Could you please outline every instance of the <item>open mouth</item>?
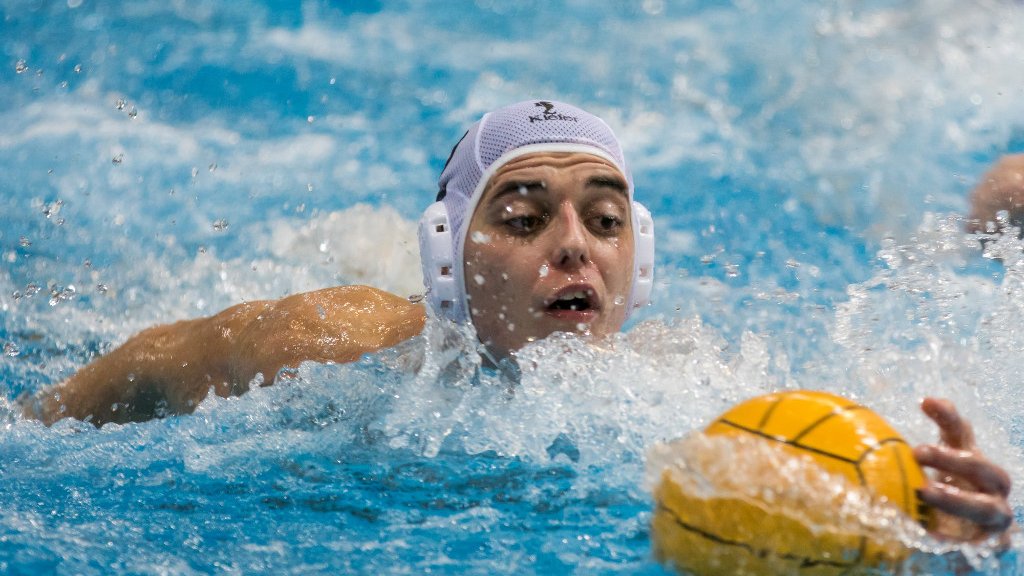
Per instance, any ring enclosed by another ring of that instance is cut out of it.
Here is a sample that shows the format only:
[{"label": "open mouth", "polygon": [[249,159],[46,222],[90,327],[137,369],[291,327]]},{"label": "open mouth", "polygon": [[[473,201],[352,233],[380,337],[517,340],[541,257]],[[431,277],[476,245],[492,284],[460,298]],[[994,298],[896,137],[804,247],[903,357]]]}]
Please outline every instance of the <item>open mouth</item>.
[{"label": "open mouth", "polygon": [[560,296],[547,306],[549,310],[564,311],[585,311],[594,309],[591,297],[587,292],[581,291],[575,291],[573,292],[568,292]]}]

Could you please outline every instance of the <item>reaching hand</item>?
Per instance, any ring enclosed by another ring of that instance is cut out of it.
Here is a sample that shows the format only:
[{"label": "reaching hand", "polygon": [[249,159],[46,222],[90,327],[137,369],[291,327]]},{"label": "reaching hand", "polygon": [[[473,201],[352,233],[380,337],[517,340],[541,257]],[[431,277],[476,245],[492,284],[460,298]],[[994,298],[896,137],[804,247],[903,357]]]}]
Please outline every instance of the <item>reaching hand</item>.
[{"label": "reaching hand", "polygon": [[931,480],[920,492],[920,498],[934,509],[934,521],[930,531],[939,537],[971,542],[979,541],[992,536],[999,536],[1004,546],[1009,544],[1008,530],[1013,524],[1013,513],[1008,500],[1012,482],[1007,472],[987,458],[978,450],[970,423],[961,418],[952,402],[943,399],[927,398],[921,403],[922,411],[940,427],[941,444],[915,447],[915,456],[921,465],[936,470],[938,478]]}]

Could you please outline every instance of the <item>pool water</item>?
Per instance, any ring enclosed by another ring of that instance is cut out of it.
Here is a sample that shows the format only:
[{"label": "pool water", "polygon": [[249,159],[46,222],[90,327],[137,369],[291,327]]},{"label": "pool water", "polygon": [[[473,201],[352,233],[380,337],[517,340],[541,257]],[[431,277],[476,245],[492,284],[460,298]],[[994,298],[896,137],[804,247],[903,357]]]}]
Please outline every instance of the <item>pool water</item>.
[{"label": "pool water", "polygon": [[[751,2],[747,1],[515,2],[135,2],[0,0],[0,359],[0,572],[11,574],[445,573],[664,574],[649,549],[650,490],[643,465],[651,446],[698,429],[740,399],[781,388],[815,388],[846,394],[885,415],[912,443],[934,441],[936,429],[916,408],[922,395],[949,396],[972,421],[985,451],[1008,469],[1019,489],[1011,496],[1018,522],[1024,522],[1024,407],[1018,384],[1024,365],[1024,265],[1020,240],[1002,237],[985,249],[961,232],[967,192],[999,154],[1024,150],[1024,7],[1011,1],[965,0]],[[489,108],[528,98],[552,98],[576,103],[606,118],[623,141],[641,200],[656,214],[658,256],[653,304],[635,315],[625,333],[595,349],[574,337],[556,336],[523,350],[519,383],[480,369],[468,353],[472,340],[435,324],[406,344],[345,366],[302,365],[294,381],[229,399],[209,398],[193,415],[122,426],[63,421],[49,429],[19,416],[12,399],[58,381],[146,326],[213,313],[231,304],[339,284],[366,283],[408,296],[421,292],[414,228],[453,142]],[[979,573],[1024,574],[1020,536],[1001,564],[978,559]]]}]

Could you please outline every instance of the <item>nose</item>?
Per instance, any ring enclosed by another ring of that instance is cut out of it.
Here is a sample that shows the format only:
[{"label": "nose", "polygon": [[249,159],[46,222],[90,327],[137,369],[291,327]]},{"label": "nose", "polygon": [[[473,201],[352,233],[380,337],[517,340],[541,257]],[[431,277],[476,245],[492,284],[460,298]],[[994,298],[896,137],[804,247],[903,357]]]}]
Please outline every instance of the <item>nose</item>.
[{"label": "nose", "polygon": [[556,219],[558,225],[552,227],[553,247],[551,257],[551,262],[555,267],[569,271],[580,269],[590,262],[590,249],[588,235],[585,224],[572,206],[561,206]]}]

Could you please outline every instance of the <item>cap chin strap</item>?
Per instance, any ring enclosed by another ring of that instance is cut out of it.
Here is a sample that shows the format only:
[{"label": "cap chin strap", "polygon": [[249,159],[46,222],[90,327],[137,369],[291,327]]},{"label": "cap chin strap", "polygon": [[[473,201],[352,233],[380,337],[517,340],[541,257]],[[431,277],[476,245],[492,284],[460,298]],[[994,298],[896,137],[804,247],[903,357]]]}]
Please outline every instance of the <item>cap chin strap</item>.
[{"label": "cap chin strap", "polygon": [[[422,271],[427,290],[426,297],[434,312],[458,323],[469,322],[469,318],[463,300],[464,287],[460,287],[456,281],[456,265],[461,267],[462,263],[455,264],[452,236],[446,204],[439,201],[430,205],[420,219],[418,231]],[[645,306],[649,303],[653,285],[654,255],[655,244],[654,235],[654,223],[649,211],[640,202],[632,201],[632,210],[634,241],[634,269],[627,314],[627,319],[634,309]]]}]

